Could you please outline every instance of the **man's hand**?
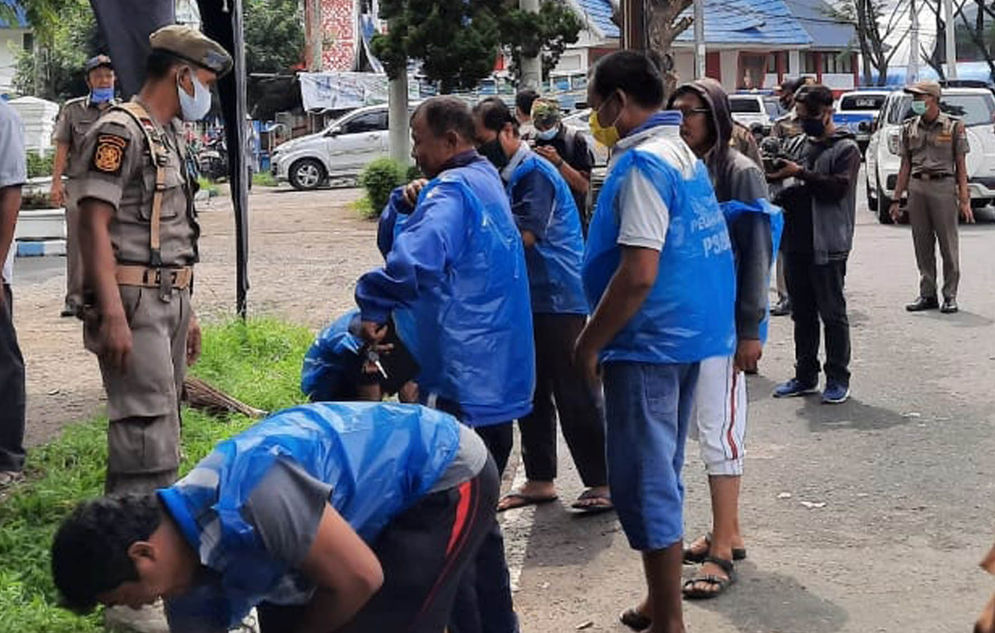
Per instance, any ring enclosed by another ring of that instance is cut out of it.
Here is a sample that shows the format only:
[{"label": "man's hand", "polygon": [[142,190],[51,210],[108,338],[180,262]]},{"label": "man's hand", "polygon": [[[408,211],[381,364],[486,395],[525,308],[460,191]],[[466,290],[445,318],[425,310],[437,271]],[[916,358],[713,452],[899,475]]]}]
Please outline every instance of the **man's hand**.
[{"label": "man's hand", "polygon": [[901,218],[901,214],[900,203],[896,200],[891,203],[889,210],[889,214],[891,218],[894,222],[898,222]]},{"label": "man's hand", "polygon": [[575,344],[573,354],[573,362],[575,367],[581,370],[583,375],[589,386],[596,387],[600,381],[599,375],[598,354],[599,350],[593,349],[586,343],[583,332]]},{"label": "man's hand", "polygon": [[387,329],[385,324],[378,323],[370,321],[362,321],[360,333],[361,338],[368,343],[373,344],[377,344],[384,339],[387,333]]},{"label": "man's hand", "polygon": [[547,145],[535,147],[535,152],[553,164],[554,166],[559,167],[563,162],[563,160],[553,146]]},{"label": "man's hand", "polygon": [[428,182],[426,179],[418,179],[410,182],[405,188],[403,194],[405,202],[411,207],[415,207],[417,202],[418,196],[420,192]]},{"label": "man's hand", "polygon": [[961,201],[959,205],[960,213],[962,219],[967,223],[974,223],[975,221],[971,205],[969,200],[965,201]]},{"label": "man's hand", "polygon": [[188,367],[193,365],[200,359],[202,348],[202,334],[196,314],[192,314],[189,322],[186,345],[186,363]]},{"label": "man's hand", "polygon": [[99,333],[101,356],[113,368],[122,373],[127,373],[127,362],[132,349],[132,333],[125,317],[121,314],[117,316],[104,317],[101,321]]},{"label": "man's hand", "polygon": [[768,175],[768,180],[774,181],[778,181],[793,177],[803,171],[802,167],[796,163],[789,161],[784,161],[784,163],[780,169]]},{"label": "man's hand", "polygon": [[763,348],[762,342],[758,340],[747,340],[739,340],[734,359],[734,368],[738,371],[751,372],[755,372],[757,369],[758,362],[762,356]]},{"label": "man's hand", "polygon": [[62,207],[65,201],[64,192],[64,186],[60,177],[59,179],[53,179],[50,192],[50,197],[52,204],[56,207]]}]

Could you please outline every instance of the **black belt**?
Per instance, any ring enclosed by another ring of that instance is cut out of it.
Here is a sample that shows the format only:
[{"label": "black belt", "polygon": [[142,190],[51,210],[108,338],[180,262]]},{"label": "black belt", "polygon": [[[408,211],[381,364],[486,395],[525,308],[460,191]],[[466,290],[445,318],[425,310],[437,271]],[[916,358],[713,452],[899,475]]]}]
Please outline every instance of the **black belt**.
[{"label": "black belt", "polygon": [[947,173],[922,173],[913,173],[911,178],[922,180],[930,181],[937,180],[941,180],[953,177],[953,174]]}]

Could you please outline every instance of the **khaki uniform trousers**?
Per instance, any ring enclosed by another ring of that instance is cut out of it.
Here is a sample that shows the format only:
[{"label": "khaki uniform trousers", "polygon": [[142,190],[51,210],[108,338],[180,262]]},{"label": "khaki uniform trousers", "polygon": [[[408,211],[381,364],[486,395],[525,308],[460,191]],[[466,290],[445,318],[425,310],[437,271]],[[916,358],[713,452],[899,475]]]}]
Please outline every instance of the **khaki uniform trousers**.
[{"label": "khaki uniform trousers", "polygon": [[67,285],[66,300],[78,306],[83,306],[83,263],[79,240],[79,211],[74,193],[74,183],[70,180],[65,187],[66,231],[66,281]]},{"label": "khaki uniform trousers", "polygon": [[[120,286],[121,296],[132,335],[133,346],[124,372],[119,372],[100,359],[100,367],[108,402],[108,462],[105,489],[106,494],[145,493],[173,483],[176,478],[180,454],[180,419],[179,402],[186,370],[186,351],[187,333],[191,312],[189,290],[173,290],[170,302],[160,300],[158,288]],[[100,323],[87,321],[84,336],[86,348],[97,353],[96,338]]]},{"label": "khaki uniform trousers", "polygon": [[943,279],[942,294],[945,299],[956,300],[960,275],[959,261],[958,204],[956,180],[952,177],[928,181],[912,178],[909,184],[908,211],[912,232],[915,254],[920,277],[920,297],[937,297],[936,245],[938,241],[943,263]]}]

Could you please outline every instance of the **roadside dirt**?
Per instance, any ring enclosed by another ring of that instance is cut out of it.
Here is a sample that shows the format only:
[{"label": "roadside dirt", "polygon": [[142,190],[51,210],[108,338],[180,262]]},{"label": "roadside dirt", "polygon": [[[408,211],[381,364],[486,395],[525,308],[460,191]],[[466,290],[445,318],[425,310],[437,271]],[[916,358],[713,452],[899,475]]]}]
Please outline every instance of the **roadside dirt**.
[{"label": "roadside dirt", "polygon": [[[270,315],[301,323],[315,330],[353,305],[354,284],[359,275],[382,262],[375,246],[376,222],[361,219],[349,205],[362,194],[353,188],[299,193],[288,189],[255,190],[250,197],[250,315]],[[60,272],[40,281],[15,285],[15,322],[26,365],[28,398],[27,443],[30,447],[55,436],[67,423],[93,416],[101,408],[103,396],[97,360],[83,349],[80,322],[59,317],[65,290],[65,273]],[[235,248],[233,215],[230,202],[222,195],[199,207],[202,235],[200,243],[201,263],[197,266],[194,304],[203,324],[231,317],[235,308]]]}]

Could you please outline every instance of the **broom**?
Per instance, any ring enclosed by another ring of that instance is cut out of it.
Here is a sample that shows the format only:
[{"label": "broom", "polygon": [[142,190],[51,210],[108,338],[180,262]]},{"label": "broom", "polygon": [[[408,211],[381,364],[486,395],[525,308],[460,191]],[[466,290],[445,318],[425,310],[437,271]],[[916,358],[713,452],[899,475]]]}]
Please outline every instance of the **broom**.
[{"label": "broom", "polygon": [[185,377],[182,401],[191,407],[212,415],[217,416],[229,413],[239,413],[255,419],[265,417],[267,412],[250,406],[224,393],[201,379],[193,377]]}]

